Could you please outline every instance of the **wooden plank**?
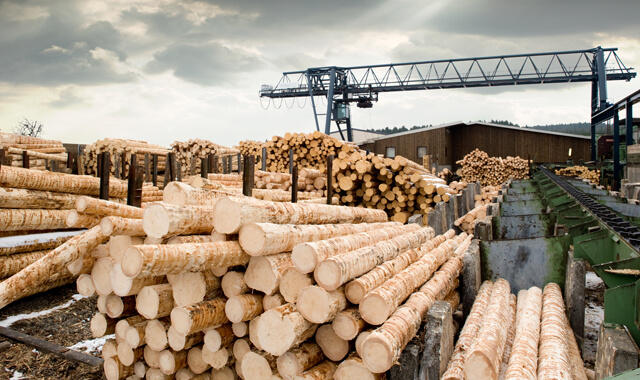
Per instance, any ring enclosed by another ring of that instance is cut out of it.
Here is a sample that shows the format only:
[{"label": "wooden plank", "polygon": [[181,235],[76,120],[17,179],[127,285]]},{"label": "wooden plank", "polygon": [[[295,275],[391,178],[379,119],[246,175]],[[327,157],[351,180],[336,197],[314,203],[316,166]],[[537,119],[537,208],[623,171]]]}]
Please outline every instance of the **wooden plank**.
[{"label": "wooden plank", "polygon": [[97,367],[103,365],[103,359],[77,351],[68,348],[18,331],[5,327],[0,327],[0,335],[4,336],[14,341],[19,342],[38,349],[39,351],[51,353],[62,357],[66,359]]}]

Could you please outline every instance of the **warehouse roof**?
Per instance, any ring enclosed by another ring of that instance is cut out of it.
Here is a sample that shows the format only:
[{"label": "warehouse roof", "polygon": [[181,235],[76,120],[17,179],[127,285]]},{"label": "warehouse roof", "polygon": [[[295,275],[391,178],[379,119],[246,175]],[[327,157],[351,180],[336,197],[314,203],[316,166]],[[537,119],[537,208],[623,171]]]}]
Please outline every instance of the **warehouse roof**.
[{"label": "warehouse roof", "polygon": [[417,133],[438,129],[466,125],[476,125],[509,129],[527,132],[538,133],[585,139],[590,140],[589,136],[542,130],[531,128],[527,128],[503,125],[499,124],[483,122],[466,122],[458,121],[456,122],[447,123],[435,126],[422,128],[393,134],[382,135],[382,136],[369,139],[361,142],[361,144],[370,143],[378,140]]}]

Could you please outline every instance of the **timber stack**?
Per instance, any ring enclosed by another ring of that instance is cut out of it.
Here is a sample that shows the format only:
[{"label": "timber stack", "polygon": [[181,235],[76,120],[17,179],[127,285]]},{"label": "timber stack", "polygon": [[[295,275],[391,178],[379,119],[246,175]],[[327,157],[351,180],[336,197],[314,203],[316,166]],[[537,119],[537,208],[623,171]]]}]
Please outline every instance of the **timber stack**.
[{"label": "timber stack", "polygon": [[486,281],[481,286],[470,312],[462,329],[447,368],[442,377],[443,380],[482,379],[549,379],[558,378],[587,379],[584,367],[575,337],[566,316],[562,293],[559,286],[554,283],[547,284],[543,291],[536,287],[520,291],[517,296],[510,293],[509,283],[503,279],[498,279],[494,282]]},{"label": "timber stack", "polygon": [[29,168],[40,170],[46,170],[51,167],[50,161],[55,161],[59,167],[64,165],[67,161],[67,153],[61,141],[50,140],[34,137],[0,132],[0,148],[5,148],[5,161],[1,164],[19,167],[25,167],[23,164],[23,152],[27,153],[29,160]]},{"label": "timber stack", "polygon": [[392,159],[361,151],[357,151],[349,154],[341,152],[333,162],[334,190],[342,205],[359,206],[384,210],[396,221],[405,223],[410,215],[416,213],[427,214],[435,204],[442,201],[447,203],[454,191],[441,179],[433,175],[421,166],[401,156],[397,156]]},{"label": "timber stack", "polygon": [[131,156],[135,153],[137,164],[141,166],[144,163],[145,155],[154,155],[158,156],[158,170],[161,174],[165,171],[166,156],[169,150],[162,146],[151,144],[145,141],[122,139],[114,139],[106,138],[95,142],[85,147],[83,158],[84,170],[84,174],[95,175],[98,173],[98,156],[104,152],[108,152],[111,164],[110,167],[110,172],[120,178],[128,178],[129,169],[131,161]]},{"label": "timber stack", "polygon": [[236,171],[237,169],[237,157],[235,157],[239,151],[235,149],[223,146],[204,139],[191,139],[184,142],[174,141],[171,146],[176,156],[176,162],[181,171],[183,176],[200,174],[201,166],[201,160],[205,160],[211,155],[216,155],[218,158],[218,166],[222,165],[221,157],[226,156],[230,156],[235,160],[233,164]]},{"label": "timber stack", "polygon": [[237,148],[240,153],[244,156],[255,156],[255,162],[258,163],[261,161],[262,155],[262,151],[263,143],[258,141],[248,140],[243,140],[238,143]]},{"label": "timber stack", "polygon": [[463,159],[456,162],[460,167],[456,173],[461,177],[462,181],[468,182],[478,182],[484,186],[490,185],[493,186],[498,186],[510,179],[526,179],[529,175],[529,165],[528,161],[517,156],[513,157],[509,156],[505,158],[497,157],[490,157],[486,152],[476,149],[463,157]]},{"label": "timber stack", "polygon": [[491,203],[494,197],[498,196],[501,186],[481,186],[481,194],[475,194],[474,197],[476,207],[481,205],[485,205]]},{"label": "timber stack", "polygon": [[576,177],[585,180],[594,185],[598,185],[600,180],[600,171],[596,169],[597,170],[591,170],[587,167],[578,165],[579,166],[574,166],[558,169],[555,170],[555,174],[558,175],[570,177]]},{"label": "timber stack", "polygon": [[247,197],[226,197],[215,191],[200,188],[185,204],[171,204],[171,197],[144,209],[141,229],[105,230],[111,236],[106,246],[108,253],[95,261],[89,273],[78,279],[78,289],[85,295],[98,294],[98,313],[92,318],[91,329],[94,336],[110,336],[102,349],[106,379],[120,379],[134,375],[140,378],[191,378],[195,376],[229,379],[239,376],[244,379],[352,379],[357,372],[377,380],[394,364],[403,348],[415,334],[424,313],[436,300],[447,300],[456,308],[460,298],[456,291],[462,258],[472,238],[464,233],[456,236],[453,229],[436,237],[432,228],[388,222],[386,213],[380,210],[308,203],[269,202]]},{"label": "timber stack", "polygon": [[474,228],[477,222],[487,216],[487,204],[480,204],[475,207],[467,213],[454,221],[454,225],[458,227],[463,231],[469,234],[473,234]]},{"label": "timber stack", "polygon": [[353,144],[339,140],[317,131],[309,134],[299,133],[287,133],[283,137],[275,136],[264,144],[266,151],[266,169],[270,172],[289,172],[290,149],[293,149],[293,159],[297,166],[301,168],[312,168],[322,170],[326,167],[326,160],[329,155],[333,155],[337,157],[340,152],[347,154],[355,151],[359,148]]}]

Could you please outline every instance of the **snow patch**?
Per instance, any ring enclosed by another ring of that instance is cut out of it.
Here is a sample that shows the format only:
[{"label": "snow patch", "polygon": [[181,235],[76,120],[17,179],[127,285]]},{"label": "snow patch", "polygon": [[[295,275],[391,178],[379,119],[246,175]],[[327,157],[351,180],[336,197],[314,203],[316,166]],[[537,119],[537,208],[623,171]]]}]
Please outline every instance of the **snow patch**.
[{"label": "snow patch", "polygon": [[594,273],[595,272],[588,271],[587,273],[586,271],[585,282],[585,288],[592,290],[596,290],[604,285],[603,280]]},{"label": "snow patch", "polygon": [[94,352],[98,352],[102,347],[107,340],[115,338],[115,334],[112,334],[97,338],[85,340],[77,343],[72,346],[68,347],[69,349],[87,352],[88,353]]},{"label": "snow patch", "polygon": [[46,315],[58,310],[67,308],[77,301],[87,297],[79,295],[73,295],[71,300],[57,306],[51,308],[35,312],[19,314],[12,316],[0,321],[0,326],[4,327],[8,327],[17,321],[27,319],[31,319]]},{"label": "snow patch", "polygon": [[27,377],[22,373],[18,371],[14,371],[11,378],[8,380],[16,380],[27,379]]},{"label": "snow patch", "polygon": [[87,230],[81,230],[77,231],[65,231],[45,233],[23,235],[13,236],[4,237],[0,238],[0,248],[8,248],[26,245],[36,243],[42,242],[46,242],[52,240],[62,237],[66,237],[73,236],[77,235],[86,231]]}]

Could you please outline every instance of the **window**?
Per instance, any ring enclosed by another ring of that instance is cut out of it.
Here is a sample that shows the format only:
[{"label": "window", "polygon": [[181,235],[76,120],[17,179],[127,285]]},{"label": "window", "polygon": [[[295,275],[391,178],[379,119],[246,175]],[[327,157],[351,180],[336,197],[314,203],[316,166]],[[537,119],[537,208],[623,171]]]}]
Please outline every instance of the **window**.
[{"label": "window", "polygon": [[427,147],[425,146],[418,146],[417,151],[417,155],[419,159],[426,155],[427,155]]},{"label": "window", "polygon": [[390,158],[394,158],[396,155],[396,151],[394,146],[389,146],[391,147],[386,147],[385,156],[386,157]]}]

